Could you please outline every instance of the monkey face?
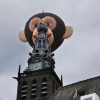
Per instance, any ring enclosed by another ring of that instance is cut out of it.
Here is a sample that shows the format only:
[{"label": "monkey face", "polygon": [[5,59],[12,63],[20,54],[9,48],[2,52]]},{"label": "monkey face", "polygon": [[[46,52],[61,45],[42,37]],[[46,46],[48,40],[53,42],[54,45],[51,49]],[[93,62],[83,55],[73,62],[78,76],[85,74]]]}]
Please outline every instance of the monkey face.
[{"label": "monkey face", "polygon": [[[56,22],[54,18],[52,17],[46,16],[48,17],[45,17],[41,19],[38,17],[32,18],[29,23],[29,29],[31,30],[32,34],[32,40],[35,45],[35,41],[38,35],[38,31],[37,30],[38,26],[42,23],[47,26],[48,29],[47,30],[46,34],[49,42],[48,45],[51,46],[54,40],[53,32],[52,31],[56,26]],[[26,31],[27,31],[27,30],[26,29]]]},{"label": "monkey face", "polygon": [[63,40],[71,36],[73,31],[71,27],[69,26],[66,27],[64,23],[61,18],[54,14],[50,13],[41,13],[37,14],[31,17],[27,22],[25,26],[25,27],[24,31],[19,32],[19,37],[21,41],[25,42],[29,41],[28,42],[32,48],[34,46],[36,38],[38,35],[37,27],[39,26],[41,22],[45,24],[47,26],[48,30],[46,33],[49,43],[48,45],[51,46],[51,50],[52,52],[54,51],[62,44]]}]

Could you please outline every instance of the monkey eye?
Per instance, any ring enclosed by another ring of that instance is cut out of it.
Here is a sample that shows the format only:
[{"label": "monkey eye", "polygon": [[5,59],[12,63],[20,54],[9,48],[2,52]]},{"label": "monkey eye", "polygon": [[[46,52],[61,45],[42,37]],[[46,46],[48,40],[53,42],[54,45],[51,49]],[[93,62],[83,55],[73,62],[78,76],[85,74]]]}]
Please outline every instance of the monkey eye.
[{"label": "monkey eye", "polygon": [[38,27],[38,24],[34,24],[33,26],[32,24],[32,28],[34,28]]},{"label": "monkey eye", "polygon": [[33,31],[37,28],[35,27],[39,27],[38,26],[41,21],[41,19],[37,17],[36,17],[32,19],[31,19],[29,23],[29,27],[30,31],[34,32]]},{"label": "monkey eye", "polygon": [[56,21],[53,17],[49,16],[44,17],[44,21],[43,19],[44,23],[48,26],[46,27],[50,28],[51,30],[55,29],[56,25],[57,27],[57,22]]},{"label": "monkey eye", "polygon": [[46,24],[47,26],[51,26],[53,24],[48,22]]}]

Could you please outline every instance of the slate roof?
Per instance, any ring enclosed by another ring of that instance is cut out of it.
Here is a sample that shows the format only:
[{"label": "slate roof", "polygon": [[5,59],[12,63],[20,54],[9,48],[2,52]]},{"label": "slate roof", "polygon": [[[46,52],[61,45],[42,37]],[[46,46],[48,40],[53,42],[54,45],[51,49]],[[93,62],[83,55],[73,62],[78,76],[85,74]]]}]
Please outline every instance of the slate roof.
[{"label": "slate roof", "polygon": [[100,95],[100,76],[99,76],[92,78],[78,82],[64,86],[59,88],[49,99],[50,100],[79,100],[79,97],[73,98],[73,97],[75,94],[76,89],[78,91],[86,90],[85,91],[86,94],[96,93],[99,97]]}]

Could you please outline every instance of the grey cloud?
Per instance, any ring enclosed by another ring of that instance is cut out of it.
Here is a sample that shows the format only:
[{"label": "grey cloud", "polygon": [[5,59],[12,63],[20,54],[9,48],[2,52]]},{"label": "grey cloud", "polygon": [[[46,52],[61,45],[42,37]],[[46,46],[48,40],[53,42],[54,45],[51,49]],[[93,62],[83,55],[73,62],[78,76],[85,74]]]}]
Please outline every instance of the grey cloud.
[{"label": "grey cloud", "polygon": [[[0,100],[15,100],[16,96],[17,88],[17,81],[13,80],[12,77],[17,75],[18,67],[20,63],[22,66],[22,70],[20,71],[23,71],[27,65],[27,60],[29,56],[28,54],[29,50],[31,53],[32,49],[26,42],[26,44],[19,41],[18,36],[18,32],[22,29],[23,29],[26,22],[30,17],[36,13],[42,12],[42,9],[47,12],[51,12],[56,14],[61,17],[64,21],[66,25],[70,25],[73,27],[74,31],[72,37],[64,41],[64,42],[59,49],[55,51],[56,68],[55,69],[59,77],[62,73],[63,77],[64,85],[70,84],[78,81],[93,77],[100,75],[99,71],[100,69],[100,51],[100,42],[99,44],[100,38],[100,11],[99,13],[100,5],[100,0],[86,0],[82,1],[78,0],[73,1],[73,0],[67,1],[69,0],[61,0],[63,1],[54,0],[53,3],[49,0],[44,0],[40,2],[39,4],[40,0],[34,0],[36,1],[30,0],[13,0],[15,1],[9,0],[10,1],[5,0],[1,0],[0,3],[0,91],[1,97],[0,95]],[[8,78],[8,82],[6,82],[7,80]],[[12,86],[12,91],[11,89]],[[10,92],[8,91],[11,90]]]}]

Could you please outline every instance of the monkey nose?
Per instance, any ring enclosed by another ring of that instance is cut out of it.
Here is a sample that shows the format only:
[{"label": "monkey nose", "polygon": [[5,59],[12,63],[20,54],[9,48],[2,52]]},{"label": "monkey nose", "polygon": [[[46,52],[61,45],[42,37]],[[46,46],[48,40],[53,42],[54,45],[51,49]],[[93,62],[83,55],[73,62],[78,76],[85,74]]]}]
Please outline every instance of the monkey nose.
[{"label": "monkey nose", "polygon": [[47,32],[48,30],[47,26],[42,22],[41,22],[38,27],[37,30],[39,32]]}]

